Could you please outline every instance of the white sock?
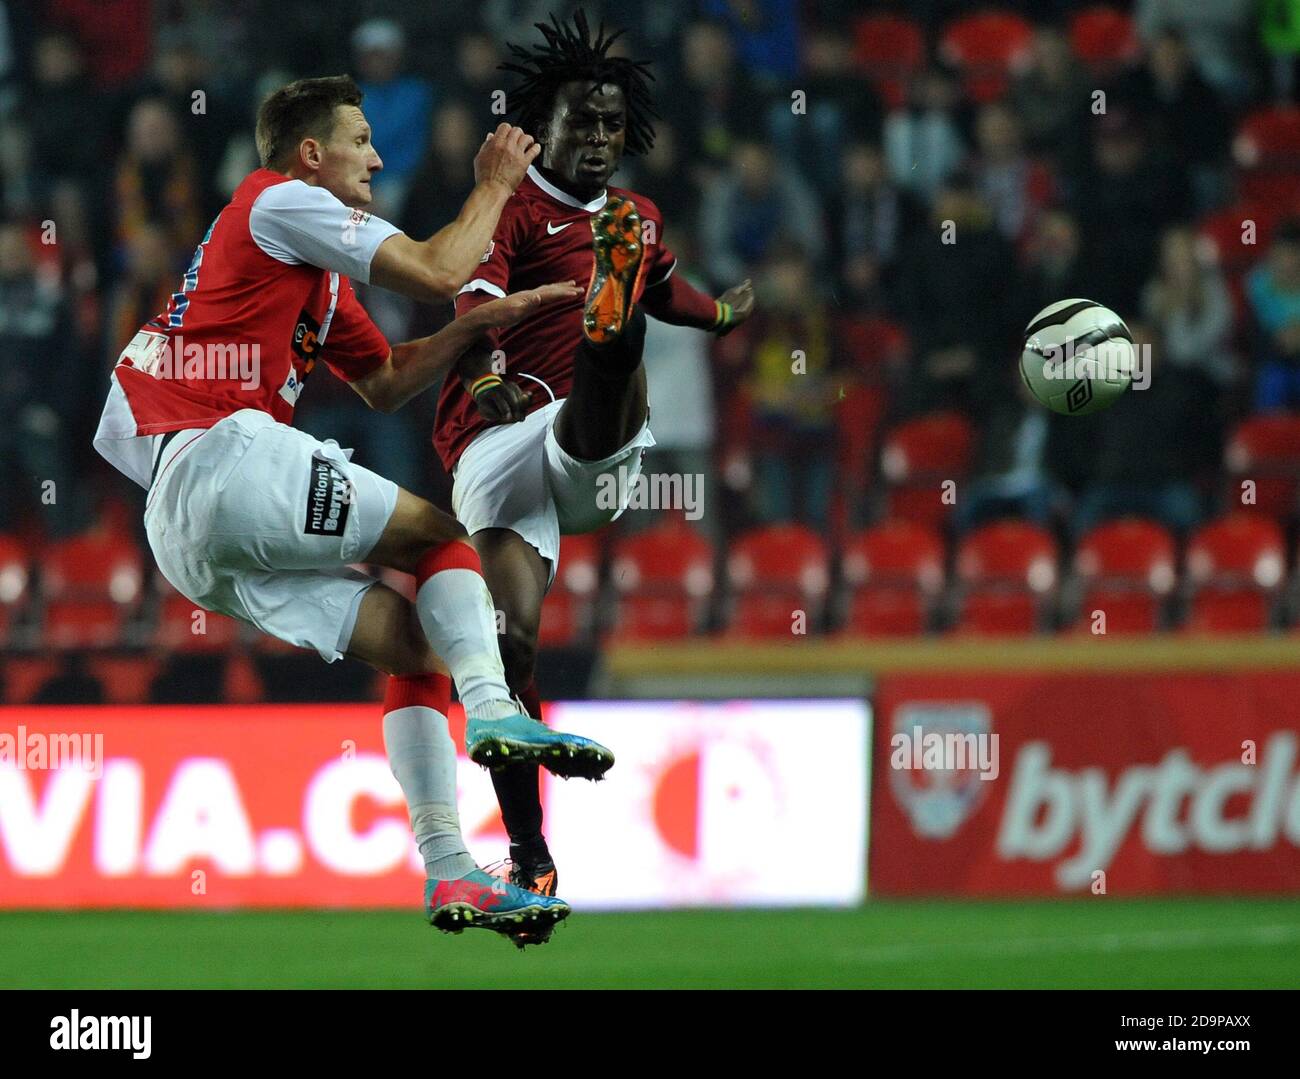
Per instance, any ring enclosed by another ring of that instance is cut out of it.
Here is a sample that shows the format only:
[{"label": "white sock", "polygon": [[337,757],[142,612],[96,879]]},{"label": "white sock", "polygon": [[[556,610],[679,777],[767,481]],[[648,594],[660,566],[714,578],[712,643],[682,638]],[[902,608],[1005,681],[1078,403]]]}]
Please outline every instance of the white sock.
[{"label": "white sock", "polygon": [[416,605],[420,623],[431,646],[449,669],[468,715],[477,718],[495,718],[514,713],[497,642],[496,612],[479,567],[477,554],[466,542],[453,541],[427,552],[418,567]]},{"label": "white sock", "polygon": [[427,704],[409,703],[395,698],[392,683],[415,683],[417,679],[390,679],[390,688],[383,718],[383,738],[390,766],[402,789],[406,800],[414,834],[429,877],[435,879],[460,879],[477,867],[468,853],[461,833],[456,805],[456,750],[449,733],[446,715]]}]

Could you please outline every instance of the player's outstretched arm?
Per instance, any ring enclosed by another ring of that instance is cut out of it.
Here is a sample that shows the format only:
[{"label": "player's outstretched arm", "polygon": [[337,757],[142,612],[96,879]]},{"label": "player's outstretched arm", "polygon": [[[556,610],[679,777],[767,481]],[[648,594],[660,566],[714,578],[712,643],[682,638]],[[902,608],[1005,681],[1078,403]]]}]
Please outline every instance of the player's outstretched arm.
[{"label": "player's outstretched arm", "polygon": [[491,240],[504,205],[522,179],[541,147],[523,129],[502,123],[495,132],[489,133],[474,160],[476,185],[455,220],[424,241],[417,241],[402,233],[393,234],[378,247],[370,263],[369,282],[424,302],[437,303],[451,300],[472,275]]},{"label": "player's outstretched arm", "polygon": [[741,284],[727,290],[715,301],[718,311],[717,322],[713,328],[720,336],[724,336],[751,316],[754,308],[754,298],[751,279],[746,278]]},{"label": "player's outstretched arm", "polygon": [[748,279],[728,290],[715,300],[686,281],[683,275],[675,274],[645,290],[641,303],[647,312],[658,320],[674,325],[688,326],[724,335],[750,317],[754,304],[752,282]]},{"label": "player's outstretched arm", "polygon": [[384,365],[370,374],[349,383],[371,408],[392,413],[420,393],[439,382],[466,351],[481,343],[488,332],[513,326],[543,304],[574,300],[583,296],[583,290],[571,281],[545,285],[484,303],[453,321],[431,336],[394,345]]}]

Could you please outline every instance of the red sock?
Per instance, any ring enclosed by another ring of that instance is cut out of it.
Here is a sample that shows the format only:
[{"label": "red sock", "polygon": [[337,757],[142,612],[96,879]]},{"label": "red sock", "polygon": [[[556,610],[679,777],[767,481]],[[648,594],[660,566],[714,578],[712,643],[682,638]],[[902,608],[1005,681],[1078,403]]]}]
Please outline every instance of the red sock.
[{"label": "red sock", "polygon": [[422,706],[431,708],[444,716],[449,713],[451,696],[451,678],[445,674],[423,674],[419,675],[394,675],[389,677],[385,694],[383,709],[385,714],[405,707]]},{"label": "red sock", "polygon": [[429,549],[418,559],[415,576],[418,588],[436,573],[449,569],[469,569],[481,576],[481,562],[475,549],[465,540],[455,539]]}]

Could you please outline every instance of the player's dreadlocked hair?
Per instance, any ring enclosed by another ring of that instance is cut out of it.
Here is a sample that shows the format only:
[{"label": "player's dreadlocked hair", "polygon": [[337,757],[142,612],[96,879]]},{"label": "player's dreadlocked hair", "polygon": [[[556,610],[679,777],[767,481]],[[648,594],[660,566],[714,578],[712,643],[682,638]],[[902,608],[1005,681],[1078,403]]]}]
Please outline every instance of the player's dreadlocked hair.
[{"label": "player's dreadlocked hair", "polygon": [[652,118],[661,118],[653,106],[647,81],[655,79],[646,62],[607,56],[608,49],[625,31],[619,30],[606,36],[603,20],[593,41],[585,11],[579,8],[574,17],[573,26],[562,25],[552,13],[550,26],[540,22],[535,25],[547,42],[530,49],[507,43],[518,63],[504,62],[498,68],[522,76],[523,80],[509,96],[511,115],[517,115],[519,126],[536,137],[549,121],[557,90],[565,82],[587,80],[597,84],[608,82],[620,86],[625,93],[627,113],[625,153],[644,154],[655,144]]}]

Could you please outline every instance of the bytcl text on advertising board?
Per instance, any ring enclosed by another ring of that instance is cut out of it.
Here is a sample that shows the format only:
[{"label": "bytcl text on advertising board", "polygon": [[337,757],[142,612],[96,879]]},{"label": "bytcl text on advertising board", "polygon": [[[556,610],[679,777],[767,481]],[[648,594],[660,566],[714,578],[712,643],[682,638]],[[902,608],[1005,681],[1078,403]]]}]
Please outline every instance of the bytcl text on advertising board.
[{"label": "bytcl text on advertising board", "polygon": [[[0,710],[0,907],[419,907],[423,875],[399,789],[383,754],[380,710],[376,705],[262,705],[258,706],[13,708]],[[548,837],[563,874],[564,898],[591,908],[730,905],[853,904],[864,897],[868,712],[862,701],[745,702],[558,703],[547,706],[548,723],[595,737],[616,750],[617,764],[603,783],[543,779]],[[489,776],[461,756],[459,777],[461,826],[480,865],[505,856],[508,847]],[[456,705],[450,727],[463,755],[463,714]]]},{"label": "bytcl text on advertising board", "polygon": [[1300,890],[1300,673],[1271,673],[899,675],[881,678],[875,706],[870,883],[872,894],[1028,895],[1277,892]]}]

